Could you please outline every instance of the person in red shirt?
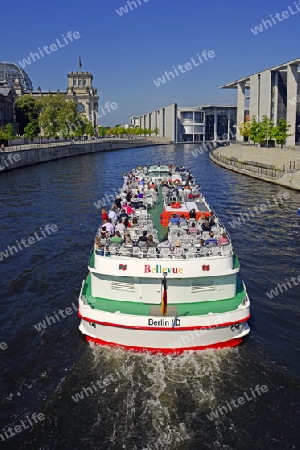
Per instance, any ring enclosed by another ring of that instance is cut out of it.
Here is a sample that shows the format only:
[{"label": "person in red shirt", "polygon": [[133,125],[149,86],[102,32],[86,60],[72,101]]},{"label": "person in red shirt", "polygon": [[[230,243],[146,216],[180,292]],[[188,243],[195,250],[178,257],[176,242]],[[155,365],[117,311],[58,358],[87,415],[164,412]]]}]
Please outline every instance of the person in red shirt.
[{"label": "person in red shirt", "polygon": [[107,220],[108,219],[108,215],[106,210],[104,209],[102,209],[102,215],[101,213],[102,219],[103,220]]}]

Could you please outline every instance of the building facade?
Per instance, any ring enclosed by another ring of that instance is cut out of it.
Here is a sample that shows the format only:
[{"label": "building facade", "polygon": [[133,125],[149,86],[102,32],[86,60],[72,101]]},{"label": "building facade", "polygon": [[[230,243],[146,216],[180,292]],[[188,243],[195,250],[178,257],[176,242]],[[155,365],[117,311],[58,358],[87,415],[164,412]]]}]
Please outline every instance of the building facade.
[{"label": "building facade", "polygon": [[158,129],[158,136],[166,137],[175,142],[198,142],[224,140],[234,140],[236,132],[236,120],[237,110],[235,106],[231,105],[224,106],[218,105],[206,105],[195,107],[178,107],[176,103],[167,106],[140,116],[132,116],[130,119],[131,126],[139,126],[142,128]]},{"label": "building facade", "polygon": [[[262,71],[221,86],[222,89],[237,89],[237,122],[238,124],[244,121],[248,114],[250,119],[254,116],[259,123],[264,115],[268,117],[277,125],[280,118],[286,120],[291,126],[289,133],[293,135],[287,138],[287,144],[291,145],[300,144],[300,80],[299,71],[300,59],[296,59],[274,67]],[[243,138],[238,132],[237,137],[238,141],[243,141]]]},{"label": "building facade", "polygon": [[0,82],[0,128],[3,129],[5,125],[11,123],[14,127],[17,133],[17,129],[15,113],[15,109],[14,105],[15,105],[16,94],[13,88],[3,82]]},{"label": "building facade", "polygon": [[[93,76],[90,72],[71,72],[67,74],[68,80],[67,91],[42,91],[40,87],[35,91],[33,89],[32,83],[29,77],[24,70],[20,69],[17,65],[10,63],[0,63],[0,82],[5,83],[6,89],[10,89],[12,92],[10,96],[14,95],[14,100],[19,97],[25,95],[31,95],[36,98],[40,98],[49,94],[54,94],[61,93],[65,95],[66,100],[74,100],[77,105],[77,109],[80,116],[85,117],[94,127],[97,134],[98,131],[98,104],[99,98],[96,87],[95,89],[92,84]],[[9,121],[5,123],[13,123]]]}]

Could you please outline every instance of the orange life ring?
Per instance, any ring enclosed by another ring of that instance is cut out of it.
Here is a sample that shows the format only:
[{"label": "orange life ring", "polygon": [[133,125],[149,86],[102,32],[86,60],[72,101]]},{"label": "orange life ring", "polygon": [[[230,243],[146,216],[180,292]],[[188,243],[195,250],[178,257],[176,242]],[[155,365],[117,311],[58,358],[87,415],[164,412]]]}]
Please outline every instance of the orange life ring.
[{"label": "orange life ring", "polygon": [[170,204],[171,208],[177,209],[181,207],[181,203],[179,202],[175,202]]}]

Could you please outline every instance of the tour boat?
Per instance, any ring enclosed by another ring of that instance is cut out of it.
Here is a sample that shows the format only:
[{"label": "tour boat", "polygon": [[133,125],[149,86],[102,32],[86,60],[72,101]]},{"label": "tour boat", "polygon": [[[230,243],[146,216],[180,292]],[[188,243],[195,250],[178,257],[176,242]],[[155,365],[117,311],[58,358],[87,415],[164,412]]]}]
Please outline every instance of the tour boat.
[{"label": "tour boat", "polygon": [[[176,354],[186,351],[196,351],[235,346],[241,343],[244,337],[249,334],[250,303],[244,283],[240,276],[240,265],[227,230],[211,207],[190,173],[186,169],[159,164],[155,166],[139,167],[124,175],[124,183],[121,192],[121,201],[125,201],[128,190],[143,193],[143,198],[133,196],[130,201],[134,211],[129,218],[132,244],[108,244],[101,248],[95,243],[90,256],[87,278],[83,281],[79,299],[80,330],[87,340],[105,346],[119,347],[129,350]],[[142,245],[139,239],[145,230],[152,237],[157,246]],[[205,228],[210,228],[213,233],[212,238]]]}]

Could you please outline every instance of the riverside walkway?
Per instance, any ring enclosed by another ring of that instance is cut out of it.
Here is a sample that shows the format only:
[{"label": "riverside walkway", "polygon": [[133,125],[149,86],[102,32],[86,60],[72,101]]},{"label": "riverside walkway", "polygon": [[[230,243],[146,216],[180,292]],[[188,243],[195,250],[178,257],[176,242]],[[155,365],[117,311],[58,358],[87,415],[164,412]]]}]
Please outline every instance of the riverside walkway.
[{"label": "riverside walkway", "polygon": [[298,190],[300,190],[300,148],[271,148],[255,147],[251,145],[232,145],[225,147],[220,147],[214,150],[210,154],[211,160],[217,164],[228,169],[250,176]]}]

